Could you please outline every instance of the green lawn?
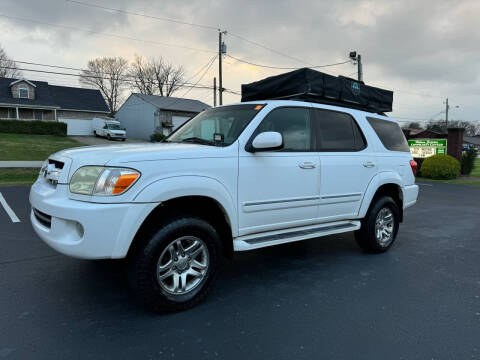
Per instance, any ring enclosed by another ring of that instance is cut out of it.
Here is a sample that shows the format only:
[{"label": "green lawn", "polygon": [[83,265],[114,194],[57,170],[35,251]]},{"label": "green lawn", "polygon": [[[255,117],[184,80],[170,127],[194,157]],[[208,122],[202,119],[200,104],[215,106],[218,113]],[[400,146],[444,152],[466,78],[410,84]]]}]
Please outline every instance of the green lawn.
[{"label": "green lawn", "polygon": [[63,149],[79,146],[82,146],[83,144],[75,140],[66,137],[46,135],[14,134],[4,133],[0,133],[0,161],[18,160],[19,161],[39,161],[47,159],[49,155]]},{"label": "green lawn", "polygon": [[35,181],[38,176],[40,169],[36,168],[0,168],[0,186],[11,185],[20,185],[31,184]]}]

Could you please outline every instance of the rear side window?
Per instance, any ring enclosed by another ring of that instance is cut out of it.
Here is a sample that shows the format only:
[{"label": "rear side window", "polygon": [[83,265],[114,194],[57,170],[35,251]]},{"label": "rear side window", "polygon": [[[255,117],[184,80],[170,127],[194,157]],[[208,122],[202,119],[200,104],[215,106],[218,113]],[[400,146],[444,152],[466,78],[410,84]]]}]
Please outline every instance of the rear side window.
[{"label": "rear side window", "polygon": [[356,121],[348,114],[340,112],[321,109],[315,109],[317,141],[320,151],[359,151],[366,148],[366,141]]},{"label": "rear side window", "polygon": [[284,144],[283,151],[290,151],[294,152],[311,151],[311,135],[310,112],[308,108],[294,107],[286,107],[272,110],[263,120],[255,132],[254,136],[262,132],[271,131],[278,132],[282,134]]},{"label": "rear side window", "polygon": [[386,149],[393,151],[411,152],[402,130],[396,122],[389,121],[370,117],[366,117],[368,121],[373,128],[377,135]]}]

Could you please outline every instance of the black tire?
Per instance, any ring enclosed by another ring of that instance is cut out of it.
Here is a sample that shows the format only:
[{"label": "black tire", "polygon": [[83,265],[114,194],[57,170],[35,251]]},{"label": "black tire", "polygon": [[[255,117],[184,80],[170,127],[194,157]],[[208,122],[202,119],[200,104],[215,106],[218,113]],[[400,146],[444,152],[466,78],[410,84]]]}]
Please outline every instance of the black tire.
[{"label": "black tire", "polygon": [[107,140],[110,141],[111,141],[111,137],[108,133],[107,135]]},{"label": "black tire", "polygon": [[[142,239],[129,258],[129,283],[135,297],[146,308],[156,312],[167,312],[184,310],[194,306],[204,299],[213,287],[221,260],[222,248],[220,237],[214,228],[207,222],[200,218],[192,216],[180,216],[167,221]],[[186,236],[195,237],[202,240],[208,251],[208,267],[200,282],[191,290],[183,294],[174,294],[166,290],[157,278],[157,271],[161,255],[165,254],[172,242],[177,239]]]},{"label": "black tire", "polygon": [[[374,199],[372,204],[364,219],[361,222],[361,228],[355,232],[355,238],[359,246],[365,251],[371,253],[382,253],[388,250],[394,242],[399,228],[400,213],[397,205],[391,197],[385,196],[381,196]],[[393,222],[391,234],[387,239],[381,241],[377,238],[376,231],[376,224],[377,218],[382,209],[388,209],[393,216]]]},{"label": "black tire", "polygon": [[94,136],[97,137],[98,137],[98,133],[97,135],[96,131],[93,131]]},{"label": "black tire", "polygon": [[126,139],[124,138],[122,138],[123,143]]}]

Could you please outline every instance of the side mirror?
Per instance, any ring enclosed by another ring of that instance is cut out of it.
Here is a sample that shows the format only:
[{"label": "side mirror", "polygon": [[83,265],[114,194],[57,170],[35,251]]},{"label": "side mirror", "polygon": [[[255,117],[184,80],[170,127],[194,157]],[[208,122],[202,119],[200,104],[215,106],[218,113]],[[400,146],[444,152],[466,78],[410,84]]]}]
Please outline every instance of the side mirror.
[{"label": "side mirror", "polygon": [[253,140],[250,146],[247,146],[247,151],[252,152],[259,151],[278,150],[283,148],[283,140],[282,135],[278,132],[269,131],[267,132],[263,132],[257,135]]}]

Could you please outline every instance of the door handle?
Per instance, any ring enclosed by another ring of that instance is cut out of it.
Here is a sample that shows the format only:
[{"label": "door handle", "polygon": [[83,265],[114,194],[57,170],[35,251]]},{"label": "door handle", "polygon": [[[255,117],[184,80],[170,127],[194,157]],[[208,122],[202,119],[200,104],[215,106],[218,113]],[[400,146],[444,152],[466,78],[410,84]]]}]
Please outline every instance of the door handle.
[{"label": "door handle", "polygon": [[316,167],[316,164],[313,162],[304,162],[299,164],[299,167],[303,169],[312,169]]},{"label": "door handle", "polygon": [[375,163],[374,163],[370,161],[363,163],[363,166],[367,168],[371,168],[375,166]]}]

